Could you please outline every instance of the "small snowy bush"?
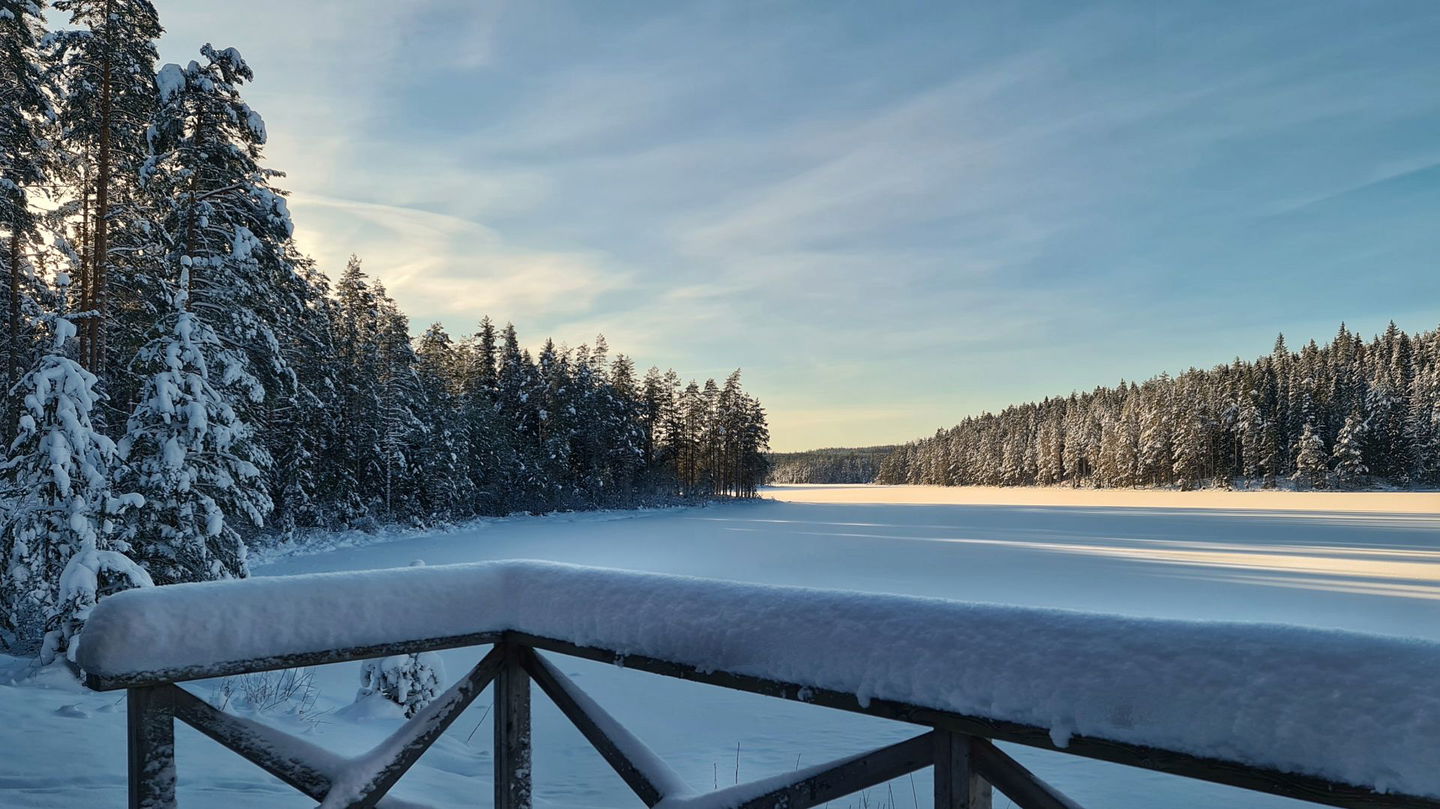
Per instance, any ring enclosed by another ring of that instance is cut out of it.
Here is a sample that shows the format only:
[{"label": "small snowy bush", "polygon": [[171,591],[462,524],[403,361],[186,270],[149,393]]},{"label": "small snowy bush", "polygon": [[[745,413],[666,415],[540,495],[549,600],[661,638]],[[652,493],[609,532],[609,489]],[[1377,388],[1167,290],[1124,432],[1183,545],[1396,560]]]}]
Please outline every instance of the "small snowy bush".
[{"label": "small snowy bush", "polygon": [[356,697],[356,702],[377,695],[402,707],[407,717],[412,717],[442,692],[443,663],[437,654],[430,652],[412,654],[396,655],[384,658],[366,661],[362,667],[361,686]]}]

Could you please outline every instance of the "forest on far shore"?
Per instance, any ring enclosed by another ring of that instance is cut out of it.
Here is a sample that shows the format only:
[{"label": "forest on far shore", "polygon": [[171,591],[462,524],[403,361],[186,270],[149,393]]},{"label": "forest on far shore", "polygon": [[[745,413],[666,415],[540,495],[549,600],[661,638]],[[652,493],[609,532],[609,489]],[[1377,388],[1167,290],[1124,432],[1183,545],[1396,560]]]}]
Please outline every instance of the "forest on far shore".
[{"label": "forest on far shore", "polygon": [[771,453],[767,455],[770,465],[767,484],[856,484],[874,482],[883,460],[894,451],[895,445],[857,448],[829,448],[787,453]]},{"label": "forest on far shore", "polygon": [[1153,378],[1014,406],[966,419],[958,425],[898,448],[883,461],[874,482],[888,484],[1133,487],[1292,486],[1303,489],[1440,486],[1440,329],[1409,335],[1393,324],[1368,342],[1342,325],[1330,344],[1306,343],[1297,353],[1279,336],[1271,353],[1254,360]]}]

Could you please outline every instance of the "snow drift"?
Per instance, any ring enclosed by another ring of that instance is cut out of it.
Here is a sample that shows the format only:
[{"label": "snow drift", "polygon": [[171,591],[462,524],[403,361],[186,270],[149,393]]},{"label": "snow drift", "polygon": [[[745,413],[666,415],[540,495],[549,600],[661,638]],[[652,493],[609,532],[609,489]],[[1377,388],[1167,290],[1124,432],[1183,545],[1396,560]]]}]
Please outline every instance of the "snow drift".
[{"label": "snow drift", "polygon": [[297,653],[490,631],[511,630],[716,670],[761,677],[1049,729],[1057,745],[1078,734],[1279,769],[1389,791],[1440,798],[1440,686],[1440,643],[1279,625],[1143,619],[900,596],[768,586],[530,561],[526,560],[190,584],[120,593],[98,605],[82,637],[77,661],[89,672],[106,677]]}]

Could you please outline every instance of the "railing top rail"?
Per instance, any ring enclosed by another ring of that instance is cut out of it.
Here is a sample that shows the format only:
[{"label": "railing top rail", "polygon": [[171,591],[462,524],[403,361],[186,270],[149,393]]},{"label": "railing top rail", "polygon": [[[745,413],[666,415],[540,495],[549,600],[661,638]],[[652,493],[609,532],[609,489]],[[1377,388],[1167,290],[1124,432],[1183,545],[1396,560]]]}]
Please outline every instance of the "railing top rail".
[{"label": "railing top rail", "polygon": [[118,594],[99,605],[83,635],[78,660],[98,688],[131,687],[239,672],[491,642],[503,634],[545,649],[634,664],[661,673],[927,724],[1258,789],[1266,779],[1288,779],[1308,790],[1355,789],[1393,793],[1401,805],[1440,806],[1440,691],[1433,678],[1440,665],[1440,646],[1430,642],[1273,625],[1167,621],[963,603],[910,597],[778,587],[520,561],[187,585]]}]

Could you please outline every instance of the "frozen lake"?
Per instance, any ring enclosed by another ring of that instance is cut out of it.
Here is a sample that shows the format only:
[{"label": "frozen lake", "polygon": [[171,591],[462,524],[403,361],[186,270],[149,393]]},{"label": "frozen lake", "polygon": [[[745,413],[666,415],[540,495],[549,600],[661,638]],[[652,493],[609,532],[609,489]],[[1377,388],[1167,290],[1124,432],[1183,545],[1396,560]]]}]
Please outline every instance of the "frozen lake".
[{"label": "frozen lake", "polygon": [[[901,487],[784,487],[766,492],[773,500],[692,509],[511,519],[275,560],[256,567],[264,575],[514,558],[531,558],[701,576],[1165,617],[1281,622],[1440,639],[1440,494],[1295,496],[1291,494],[1121,493],[1015,490],[1011,494]],[[801,767],[913,735],[912,727],[557,657],[558,664],[696,786],[726,785]],[[123,805],[123,708],[116,696],[37,687],[0,686],[7,736],[26,739],[26,753],[0,760],[0,806]],[[1084,806],[1277,807],[1291,802],[1038,751],[1011,748],[1011,752]],[[622,783],[542,696],[536,695],[536,804],[548,807],[640,806]],[[438,806],[475,806],[489,803],[490,729],[481,719],[490,701],[484,695],[404,780],[396,794]],[[193,806],[307,806],[309,802],[196,734],[182,730],[179,755],[182,795]],[[358,753],[395,727],[398,720],[328,713],[311,722],[275,720],[325,746]],[[928,805],[928,772],[844,802],[855,807]],[[348,705],[359,677],[353,663],[317,671],[321,712]],[[455,677],[484,650],[446,652],[448,673]]]}]

